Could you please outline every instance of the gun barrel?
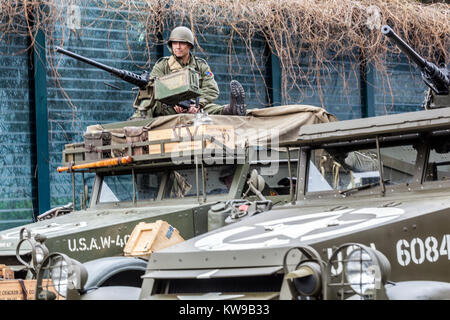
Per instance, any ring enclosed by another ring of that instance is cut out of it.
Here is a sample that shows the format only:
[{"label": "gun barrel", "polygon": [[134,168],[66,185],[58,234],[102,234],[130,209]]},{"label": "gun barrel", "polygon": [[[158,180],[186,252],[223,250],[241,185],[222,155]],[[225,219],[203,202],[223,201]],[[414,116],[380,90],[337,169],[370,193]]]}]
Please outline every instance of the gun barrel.
[{"label": "gun barrel", "polygon": [[108,72],[128,82],[138,86],[138,87],[143,88],[148,84],[148,80],[142,76],[138,75],[126,70],[117,69],[98,62],[75,53],[60,47],[55,47],[57,53],[61,53],[88,64]]},{"label": "gun barrel", "polygon": [[56,47],[56,52],[61,53],[62,53],[75,59],[101,69],[108,72],[113,73],[113,68],[109,66],[103,64],[90,59],[77,54],[73,52],[67,50],[60,47]]},{"label": "gun barrel", "polygon": [[386,25],[384,25],[381,30],[383,34],[387,36],[393,40],[404,53],[408,56],[418,65],[421,70],[427,67],[427,61],[423,58],[416,52],[402,39],[394,32],[390,26]]},{"label": "gun barrel", "polygon": [[450,83],[449,74],[448,70],[438,68],[437,66],[423,58],[417,53],[386,24],[381,29],[382,33],[390,38],[399,46],[401,50],[417,64],[421,70],[423,79],[427,86],[428,86],[437,94],[449,94],[449,89]]}]

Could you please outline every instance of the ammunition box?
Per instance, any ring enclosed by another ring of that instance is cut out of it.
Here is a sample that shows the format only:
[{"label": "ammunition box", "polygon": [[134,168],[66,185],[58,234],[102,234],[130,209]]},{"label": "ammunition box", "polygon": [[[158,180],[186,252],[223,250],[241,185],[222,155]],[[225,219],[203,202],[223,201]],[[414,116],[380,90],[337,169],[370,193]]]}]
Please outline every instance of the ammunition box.
[{"label": "ammunition box", "polygon": [[106,131],[91,131],[84,134],[84,146],[87,150],[85,153],[85,160],[89,161],[92,160],[94,161],[111,157],[111,150],[102,150],[98,148],[106,145],[110,145],[111,141],[111,133]]},{"label": "ammunition box", "polygon": [[124,256],[142,257],[147,259],[154,252],[184,241],[177,229],[173,227],[165,221],[161,220],[157,220],[155,223],[149,223],[141,222],[137,224],[131,234],[129,239],[124,248]]},{"label": "ammunition box", "polygon": [[199,85],[199,73],[191,68],[184,68],[184,69],[156,79],[155,82],[155,100],[159,101],[168,105],[175,105],[179,102],[185,100],[194,99],[202,94]]}]

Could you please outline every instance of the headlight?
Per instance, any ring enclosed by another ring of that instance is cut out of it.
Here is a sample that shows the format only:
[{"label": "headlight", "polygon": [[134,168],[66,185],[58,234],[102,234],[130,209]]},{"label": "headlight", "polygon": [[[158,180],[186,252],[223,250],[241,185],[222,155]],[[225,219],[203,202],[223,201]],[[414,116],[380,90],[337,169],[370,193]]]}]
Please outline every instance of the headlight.
[{"label": "headlight", "polygon": [[65,297],[67,292],[67,286],[69,275],[69,267],[67,261],[61,256],[56,256],[52,261],[49,267],[50,271],[50,277],[52,281],[54,287],[57,292],[61,295]]},{"label": "headlight", "polygon": [[[285,277],[289,290],[291,293],[291,298],[298,299],[310,298],[318,299],[322,298],[322,275],[324,272],[324,265],[318,253],[312,248],[308,246],[293,247],[285,253],[283,265],[284,265]],[[298,251],[299,262],[293,265],[287,261],[289,256],[293,257],[298,255],[293,250]],[[289,265],[296,267],[292,270],[288,270],[290,269]]]},{"label": "headlight", "polygon": [[345,274],[348,282],[353,290],[357,293],[361,295],[365,295],[372,294],[375,288],[375,283],[377,280],[377,274],[379,278],[379,275],[377,271],[377,266],[373,262],[370,256],[367,252],[363,251],[359,248],[354,250],[349,254],[348,259],[345,265]]},{"label": "headlight", "polygon": [[40,245],[36,245],[35,250],[35,259],[36,265],[39,264],[41,264],[45,257],[48,253],[48,249],[47,251],[46,248],[41,247]]},{"label": "headlight", "polygon": [[304,262],[298,266],[296,271],[290,273],[287,278],[293,277],[293,283],[296,289],[301,295],[306,296],[313,296],[321,292],[322,285],[321,284],[321,272],[319,264],[316,262]]},{"label": "headlight", "polygon": [[87,272],[85,267],[79,262],[66,256],[66,255],[58,253],[52,253],[43,263],[38,273],[37,280],[36,299],[56,299],[58,295],[63,297],[67,297],[68,290],[76,289],[82,289],[87,280]]},{"label": "headlight", "polygon": [[327,282],[331,294],[329,298],[334,299],[338,298],[343,299],[348,298],[348,289],[350,289],[355,293],[364,298],[379,298],[384,291],[384,286],[390,274],[390,265],[387,259],[381,252],[361,244],[351,243],[340,246],[331,256],[327,274],[329,278]]},{"label": "headlight", "polygon": [[[45,237],[38,234],[32,237],[31,232],[25,228],[20,229],[20,239],[17,245],[16,250],[16,256],[17,260],[27,267],[30,270],[34,273],[37,272],[37,269],[49,252],[47,248],[44,243],[46,239]],[[23,260],[20,254],[21,251],[30,250],[31,248],[31,260],[28,262]]]}]

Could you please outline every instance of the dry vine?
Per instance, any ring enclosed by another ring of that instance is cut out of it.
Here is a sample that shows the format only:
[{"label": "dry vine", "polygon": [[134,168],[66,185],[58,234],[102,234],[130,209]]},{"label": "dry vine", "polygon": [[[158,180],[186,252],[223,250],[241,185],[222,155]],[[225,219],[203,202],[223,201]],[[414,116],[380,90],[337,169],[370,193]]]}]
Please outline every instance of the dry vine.
[{"label": "dry vine", "polygon": [[[148,0],[144,1],[126,0],[109,1],[105,0],[97,0],[98,6],[107,11],[114,11],[122,19],[140,23],[145,29],[145,44],[148,52],[157,44],[161,43],[161,34],[163,30],[169,30],[175,25],[184,25],[192,28],[198,42],[198,50],[202,50],[200,40],[208,28],[225,26],[231,28],[231,37],[245,43],[249,60],[257,69],[259,57],[255,54],[253,41],[254,37],[264,37],[271,52],[279,57],[282,71],[282,86],[284,101],[289,102],[289,93],[292,88],[301,91],[300,83],[318,87],[320,95],[322,79],[329,72],[338,72],[342,78],[349,77],[343,71],[336,58],[344,56],[355,62],[354,71],[358,70],[361,64],[371,63],[389,82],[389,76],[386,67],[386,55],[399,55],[400,51],[380,33],[380,27],[387,23],[412,46],[419,54],[436,63],[449,61],[450,7],[447,3],[425,4],[410,0],[220,0]],[[37,30],[42,30],[46,34],[48,41],[52,41],[56,26],[64,24],[64,12],[60,0],[21,1],[0,0],[0,40],[4,39],[10,34],[27,35],[33,40]],[[50,66],[54,67],[57,62],[50,52]],[[232,38],[229,43],[229,56],[233,55],[233,43]],[[64,1],[64,7],[80,1]],[[129,29],[134,28],[135,24],[129,23]],[[151,65],[149,60],[142,68]],[[128,13],[125,18],[123,11]]]}]

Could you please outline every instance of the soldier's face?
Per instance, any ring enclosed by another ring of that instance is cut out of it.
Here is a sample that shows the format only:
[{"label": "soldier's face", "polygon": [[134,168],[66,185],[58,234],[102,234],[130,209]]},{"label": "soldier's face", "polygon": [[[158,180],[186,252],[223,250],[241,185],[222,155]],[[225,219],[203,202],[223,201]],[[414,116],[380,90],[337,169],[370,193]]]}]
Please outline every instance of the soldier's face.
[{"label": "soldier's face", "polygon": [[172,48],[173,52],[177,58],[181,58],[182,59],[188,57],[189,55],[190,50],[191,46],[189,43],[185,42],[178,42],[174,41],[173,43],[172,41]]}]

